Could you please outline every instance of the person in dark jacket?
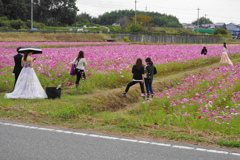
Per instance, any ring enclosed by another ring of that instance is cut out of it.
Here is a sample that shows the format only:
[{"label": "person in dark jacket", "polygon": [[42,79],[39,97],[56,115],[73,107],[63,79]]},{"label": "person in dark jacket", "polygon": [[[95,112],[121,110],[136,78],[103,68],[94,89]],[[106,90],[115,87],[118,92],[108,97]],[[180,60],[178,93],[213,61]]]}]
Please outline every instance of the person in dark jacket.
[{"label": "person in dark jacket", "polygon": [[207,54],[207,50],[205,46],[204,46],[201,52],[201,54],[206,55]]},{"label": "person in dark jacket", "polygon": [[156,72],[157,72],[155,67],[154,66],[152,61],[150,57],[149,57],[145,59],[146,64],[145,69],[145,75],[144,77],[145,85],[147,93],[147,98],[149,98],[150,94],[153,98],[154,91],[153,93],[152,85],[154,74],[156,74]]},{"label": "person in dark jacket", "polygon": [[[23,56],[19,53],[17,54],[13,57],[14,59],[15,64],[14,67],[13,72],[15,76],[15,80],[14,87],[16,83],[19,75],[22,69],[21,61]],[[17,49],[17,53],[20,48],[19,46]]]},{"label": "person in dark jacket", "polygon": [[128,84],[126,88],[124,93],[121,94],[123,95],[121,96],[126,97],[127,91],[128,93],[129,88],[137,83],[141,84],[140,85],[142,96],[145,96],[144,85],[144,67],[142,63],[142,60],[139,58],[138,58],[135,65],[132,68],[133,80],[130,82]]}]

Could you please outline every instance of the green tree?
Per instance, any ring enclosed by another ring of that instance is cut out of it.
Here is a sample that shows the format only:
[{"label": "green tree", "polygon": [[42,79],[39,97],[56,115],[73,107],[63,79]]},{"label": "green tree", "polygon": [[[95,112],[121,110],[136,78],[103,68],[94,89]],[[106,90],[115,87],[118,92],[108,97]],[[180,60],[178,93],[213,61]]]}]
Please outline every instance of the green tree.
[{"label": "green tree", "polygon": [[10,23],[11,27],[15,29],[21,29],[21,26],[22,28],[25,24],[22,20],[18,19],[16,20],[11,20]]},{"label": "green tree", "polygon": [[142,25],[139,23],[135,23],[137,24],[132,24],[128,25],[127,30],[127,31],[132,32],[141,32],[143,29]]},{"label": "green tree", "polygon": [[[148,16],[142,15],[137,15],[136,18],[136,22],[140,23],[141,24],[143,25],[141,26],[149,26],[151,21],[153,20],[153,18]],[[135,23],[135,16],[131,17],[130,23],[133,24]]]},{"label": "green tree", "polygon": [[[208,18],[203,17],[199,18],[199,24],[200,26],[204,24],[213,24],[213,22]],[[197,20],[193,22],[192,23],[192,24],[197,25],[198,25],[198,20]]]},{"label": "green tree", "polygon": [[81,21],[86,20],[89,22],[92,22],[92,18],[89,14],[85,13],[83,13],[76,16],[76,21],[77,23],[81,23]]},{"label": "green tree", "polygon": [[[137,11],[137,15],[142,15],[147,16],[152,18],[154,19],[150,22],[153,24],[165,27],[180,27],[182,26],[179,22],[177,18],[171,15],[162,14],[155,12],[149,12],[141,11]],[[117,11],[107,12],[95,19],[93,19],[93,22],[102,25],[111,25],[119,19],[126,16],[129,19],[135,15],[135,11],[133,10],[119,10]],[[167,22],[172,22],[170,23]]]},{"label": "green tree", "polygon": [[216,28],[214,31],[214,35],[222,34],[223,35],[227,35],[228,34],[226,29],[222,28]]},{"label": "green tree", "polygon": [[0,27],[4,27],[9,28],[10,27],[10,23],[9,19],[5,16],[1,17],[0,18]]},{"label": "green tree", "polygon": [[[42,23],[33,21],[33,27],[36,28],[41,29],[42,30],[46,28],[46,25]],[[27,28],[31,28],[31,20],[27,20],[26,24]]]},{"label": "green tree", "polygon": [[122,17],[116,20],[115,23],[120,24],[121,27],[126,28],[128,24],[129,20],[127,16],[123,16],[125,17]]},{"label": "green tree", "polygon": [[[44,23],[48,25],[71,25],[76,22],[75,21],[78,9],[76,6],[76,0],[33,0],[33,20],[39,22]],[[6,16],[11,20],[22,19],[20,20],[26,21],[30,19],[31,19],[31,0],[0,0],[0,8],[1,10],[1,6],[4,6],[2,11],[0,11],[0,14],[2,14]]]},{"label": "green tree", "polygon": [[4,8],[2,0],[0,0],[0,17],[4,16]]}]

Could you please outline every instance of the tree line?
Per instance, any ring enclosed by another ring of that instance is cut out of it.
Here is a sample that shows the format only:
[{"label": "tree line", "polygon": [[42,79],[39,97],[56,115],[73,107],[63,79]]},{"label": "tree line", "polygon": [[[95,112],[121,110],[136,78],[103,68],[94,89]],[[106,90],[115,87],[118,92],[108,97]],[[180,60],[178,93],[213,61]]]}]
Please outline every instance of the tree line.
[{"label": "tree line", "polygon": [[[49,26],[58,26],[71,25],[76,22],[75,21],[78,9],[76,6],[76,0],[33,0],[33,9],[34,21],[42,23]],[[31,0],[0,0],[0,17],[6,16],[9,20],[15,20],[19,19],[23,21],[26,21],[31,19]]]},{"label": "tree line", "polygon": [[[80,26],[93,24],[104,25],[112,25],[113,23],[117,23],[121,25],[121,27],[126,27],[130,25],[134,25],[135,17],[135,10],[119,10],[105,13],[97,17],[93,17],[86,13],[76,14],[80,10],[76,5],[76,0],[33,0],[33,20],[37,23],[43,24],[49,26]],[[0,22],[0,27],[6,24],[6,20],[10,20],[10,26],[14,26],[17,22],[20,26],[22,20],[23,21],[28,24],[31,17],[31,0],[0,0],[0,17],[5,17],[0,19],[5,20],[4,24]],[[137,25],[146,26],[172,27],[182,27],[177,17],[171,15],[163,14],[157,12],[141,11],[137,11]],[[206,19],[204,22],[206,23]]]},{"label": "tree line", "polygon": [[[117,22],[125,24],[127,20],[131,20],[132,19],[130,18],[135,16],[135,11],[133,10],[119,10],[117,11],[107,12],[97,18],[93,19],[93,22],[96,23],[103,25],[110,25]],[[155,26],[166,27],[180,27],[182,26],[179,21],[177,17],[170,15],[163,14],[156,12],[136,11],[137,15],[145,15],[143,16],[151,17],[152,19],[150,22],[151,24]]]}]

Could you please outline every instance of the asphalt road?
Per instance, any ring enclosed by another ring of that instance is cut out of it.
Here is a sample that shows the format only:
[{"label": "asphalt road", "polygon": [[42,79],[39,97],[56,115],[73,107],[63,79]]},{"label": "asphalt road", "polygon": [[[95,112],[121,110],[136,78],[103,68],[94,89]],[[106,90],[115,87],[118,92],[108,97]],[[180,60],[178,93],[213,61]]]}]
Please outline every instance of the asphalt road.
[{"label": "asphalt road", "polygon": [[127,137],[108,135],[98,132],[85,131],[81,130],[72,130],[53,127],[39,126],[28,124],[21,124],[16,122],[12,122],[0,120],[0,160],[240,160],[240,151],[235,151],[222,149],[198,146],[188,144],[164,142],[148,139],[135,139]]}]

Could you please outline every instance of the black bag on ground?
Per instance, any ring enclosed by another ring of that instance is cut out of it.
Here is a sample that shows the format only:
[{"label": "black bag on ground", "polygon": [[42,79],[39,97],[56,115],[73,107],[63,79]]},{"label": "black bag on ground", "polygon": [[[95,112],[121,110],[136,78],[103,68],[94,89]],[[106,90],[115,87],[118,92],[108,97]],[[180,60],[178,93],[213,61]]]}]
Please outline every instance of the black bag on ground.
[{"label": "black bag on ground", "polygon": [[62,97],[61,96],[61,88],[57,87],[46,87],[46,93],[48,97],[48,99],[53,99]]}]

